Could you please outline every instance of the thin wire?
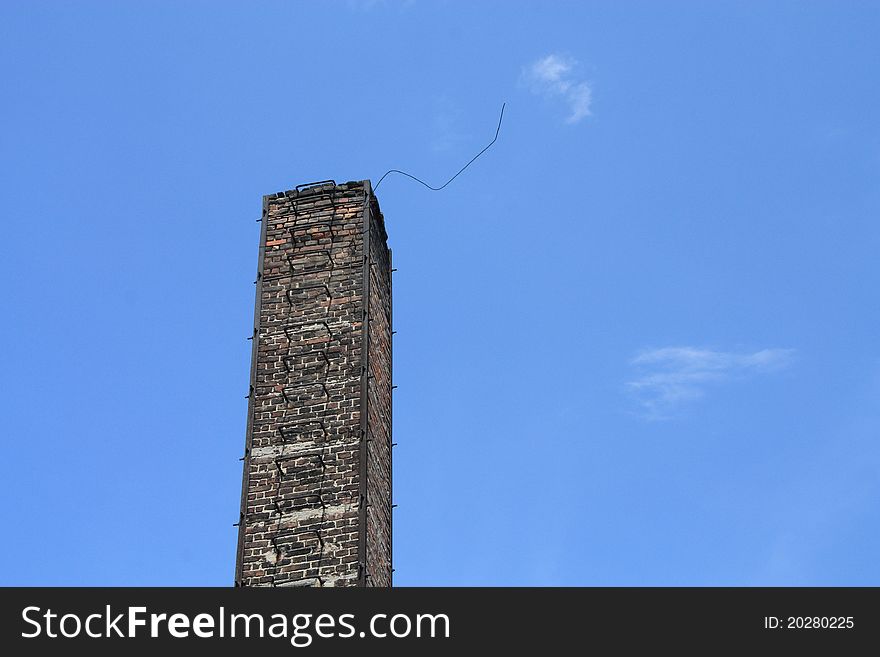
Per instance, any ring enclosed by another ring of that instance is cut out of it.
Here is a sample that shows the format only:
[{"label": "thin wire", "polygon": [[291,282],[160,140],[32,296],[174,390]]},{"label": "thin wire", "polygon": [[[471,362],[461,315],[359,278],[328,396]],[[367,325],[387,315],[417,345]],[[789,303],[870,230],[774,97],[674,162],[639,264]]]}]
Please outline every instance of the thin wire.
[{"label": "thin wire", "polygon": [[486,151],[497,141],[502,123],[504,110],[506,103],[503,103],[495,135],[491,142],[478,153],[454,175],[442,185],[438,187],[432,186],[420,179],[406,172],[396,169],[392,169],[383,174],[373,189],[377,189],[386,176],[392,173],[397,173],[405,176],[423,185],[433,191],[440,191],[448,185],[463,172],[478,158]]}]

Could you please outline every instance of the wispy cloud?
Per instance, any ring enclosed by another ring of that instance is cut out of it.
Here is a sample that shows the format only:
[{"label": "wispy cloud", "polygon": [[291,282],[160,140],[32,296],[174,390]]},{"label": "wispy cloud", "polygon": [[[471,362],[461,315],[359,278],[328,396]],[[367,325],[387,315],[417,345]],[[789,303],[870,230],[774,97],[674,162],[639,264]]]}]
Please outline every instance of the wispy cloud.
[{"label": "wispy cloud", "polygon": [[577,79],[573,74],[578,62],[572,58],[556,54],[550,54],[532,63],[523,70],[522,79],[530,88],[532,92],[543,96],[562,99],[570,110],[565,122],[572,124],[577,123],[591,114],[592,91],[590,85],[585,81]]},{"label": "wispy cloud", "polygon": [[444,95],[436,98],[434,115],[431,121],[431,135],[430,146],[436,152],[444,152],[456,149],[467,136],[461,132],[460,126],[461,110],[448,96]]},{"label": "wispy cloud", "polygon": [[792,363],[795,351],[791,349],[765,349],[749,353],[728,352],[692,347],[667,347],[639,352],[630,362],[635,371],[635,378],[625,385],[636,397],[649,419],[666,419],[683,404],[703,397],[708,387],[731,379],[768,373],[784,369]]}]

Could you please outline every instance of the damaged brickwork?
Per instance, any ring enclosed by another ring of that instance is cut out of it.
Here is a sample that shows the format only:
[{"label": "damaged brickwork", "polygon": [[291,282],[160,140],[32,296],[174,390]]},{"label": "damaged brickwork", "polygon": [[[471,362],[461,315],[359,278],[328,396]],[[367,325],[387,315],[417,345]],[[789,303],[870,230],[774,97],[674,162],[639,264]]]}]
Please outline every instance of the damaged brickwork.
[{"label": "damaged brickwork", "polygon": [[391,420],[392,370],[391,259],[383,218],[368,180],[337,185],[331,181],[264,197],[255,315],[255,324],[235,582],[237,586],[391,586]]}]

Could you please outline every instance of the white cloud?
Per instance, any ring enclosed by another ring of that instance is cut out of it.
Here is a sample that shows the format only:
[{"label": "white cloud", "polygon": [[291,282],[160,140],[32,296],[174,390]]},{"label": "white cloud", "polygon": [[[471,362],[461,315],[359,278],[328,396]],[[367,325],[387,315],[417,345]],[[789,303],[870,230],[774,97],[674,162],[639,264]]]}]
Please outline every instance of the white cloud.
[{"label": "white cloud", "polygon": [[667,417],[682,404],[703,397],[708,386],[735,378],[772,372],[787,368],[793,360],[794,349],[766,349],[750,353],[736,353],[689,347],[666,347],[639,352],[630,362],[636,371],[636,378],[626,383],[628,389],[635,395],[649,419],[662,419]]},{"label": "white cloud", "polygon": [[523,70],[523,79],[529,86],[534,93],[548,97],[560,98],[568,105],[569,114],[565,121],[573,125],[591,114],[592,91],[588,83],[578,79],[572,74],[578,62],[574,59],[555,54],[550,54],[534,62]]}]

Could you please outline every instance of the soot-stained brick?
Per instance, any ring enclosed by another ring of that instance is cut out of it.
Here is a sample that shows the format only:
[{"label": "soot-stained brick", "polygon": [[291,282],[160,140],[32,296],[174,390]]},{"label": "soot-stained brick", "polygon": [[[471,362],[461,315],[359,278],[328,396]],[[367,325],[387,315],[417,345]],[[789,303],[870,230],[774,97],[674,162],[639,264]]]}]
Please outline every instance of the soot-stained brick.
[{"label": "soot-stained brick", "polygon": [[255,313],[255,325],[235,581],[238,586],[391,586],[391,466],[392,366],[391,259],[383,217],[368,182],[331,183],[264,196]]}]

